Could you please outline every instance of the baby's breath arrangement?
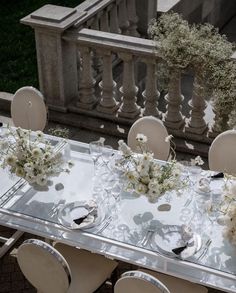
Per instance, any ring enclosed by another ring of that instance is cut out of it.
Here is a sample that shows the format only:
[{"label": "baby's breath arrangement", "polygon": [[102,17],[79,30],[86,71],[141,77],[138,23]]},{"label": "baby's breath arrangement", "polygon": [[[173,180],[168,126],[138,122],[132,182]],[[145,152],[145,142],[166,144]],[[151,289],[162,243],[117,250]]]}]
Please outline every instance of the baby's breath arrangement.
[{"label": "baby's breath arrangement", "polygon": [[138,150],[140,154],[133,152],[122,139],[119,142],[119,149],[122,155],[122,159],[118,160],[117,165],[124,171],[124,175],[127,180],[127,189],[133,191],[141,195],[146,195],[151,202],[157,199],[167,191],[175,189],[179,189],[184,187],[185,183],[180,180],[180,176],[182,168],[182,165],[173,160],[165,164],[161,164],[161,163],[154,159],[152,152],[148,150],[147,145],[147,137],[142,134],[138,134],[136,138]]},{"label": "baby's breath arrangement", "polygon": [[69,129],[60,127],[61,126],[55,126],[57,127],[48,129],[48,134],[55,136],[61,137],[64,138],[69,138]]},{"label": "baby's breath arrangement", "polygon": [[26,130],[19,128],[15,129],[8,127],[4,136],[0,142],[0,153],[1,157],[0,162],[0,166],[5,169],[6,167],[12,173],[28,181],[30,184],[35,183],[42,186],[47,185],[48,177],[57,175],[63,171],[69,172],[69,169],[65,166],[72,167],[70,163],[65,164],[61,151],[56,152],[48,140],[45,139],[44,134],[40,131],[36,131],[35,136],[33,136],[30,130]]},{"label": "baby's breath arrangement", "polygon": [[148,31],[149,35],[157,42],[157,48],[160,53],[162,57],[167,63],[169,67],[182,68],[186,68],[189,64],[191,60],[191,51],[192,35],[188,22],[184,20],[180,15],[176,13],[170,12],[159,17],[158,20],[152,20],[149,26]]},{"label": "baby's breath arrangement", "polygon": [[[215,120],[215,131],[220,131],[224,130],[228,127],[227,122],[229,116],[229,126],[232,127],[236,125],[236,120],[235,116],[236,110],[236,67],[235,63],[231,58],[235,46],[227,40],[226,36],[220,34],[217,28],[209,24],[194,25],[190,26],[179,14],[171,12],[162,15],[158,20],[154,20],[150,23],[148,31],[150,35],[156,42],[156,46],[158,51],[169,67],[169,71],[171,76],[169,86],[169,93],[171,90],[171,83],[175,85],[174,79],[178,80],[178,76],[173,74],[178,70],[189,68],[193,69],[195,74],[193,92],[194,98],[198,99],[207,98],[212,98],[216,115]],[[176,88],[173,89],[176,93]]]}]

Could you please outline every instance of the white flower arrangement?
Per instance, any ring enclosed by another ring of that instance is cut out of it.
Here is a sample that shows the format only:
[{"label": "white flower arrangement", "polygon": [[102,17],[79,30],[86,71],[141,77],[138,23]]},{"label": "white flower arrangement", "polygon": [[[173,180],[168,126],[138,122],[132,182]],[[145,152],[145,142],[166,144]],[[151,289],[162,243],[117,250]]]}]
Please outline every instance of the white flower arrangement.
[{"label": "white flower arrangement", "polygon": [[[55,152],[49,141],[44,138],[44,134],[40,131],[36,131],[36,136],[33,137],[30,130],[25,130],[20,128],[12,129],[8,127],[6,134],[0,142],[0,154],[1,156],[0,165],[3,169],[8,168],[10,172],[24,179],[31,184],[35,183],[41,186],[46,186],[48,179],[48,177],[57,175],[63,171],[69,172],[69,169],[65,167],[65,163],[61,152]],[[69,168],[73,166],[73,162],[68,162],[67,164]]]},{"label": "white flower arrangement", "polygon": [[[123,140],[119,140],[119,149],[121,153],[122,157],[117,163],[117,164],[124,173],[124,175],[127,180],[127,190],[131,191],[135,191],[138,195],[146,195],[151,202],[155,201],[157,199],[167,191],[175,189],[179,189],[185,186],[185,182],[181,181],[180,178],[182,167],[182,165],[173,160],[165,164],[161,164],[153,158],[153,153],[147,149],[147,137],[142,134],[138,134],[136,138],[138,147],[142,154],[135,153],[131,150]],[[166,139],[171,139],[171,136]]]},{"label": "white flower arrangement", "polygon": [[219,220],[224,226],[223,232],[223,236],[227,239],[234,245],[236,246],[236,182],[231,180],[231,179],[235,180],[235,177],[225,174],[227,180],[225,185],[224,188],[224,198],[221,203],[220,206],[220,210],[223,216],[220,217]]}]

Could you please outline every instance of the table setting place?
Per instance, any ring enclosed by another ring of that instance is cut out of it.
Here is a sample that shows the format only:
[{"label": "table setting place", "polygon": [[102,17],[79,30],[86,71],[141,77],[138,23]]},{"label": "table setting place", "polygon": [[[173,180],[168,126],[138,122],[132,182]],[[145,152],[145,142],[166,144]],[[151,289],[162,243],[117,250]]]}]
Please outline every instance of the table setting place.
[{"label": "table setting place", "polygon": [[[48,212],[46,220],[55,222],[70,230],[79,230],[100,235],[114,240],[124,242],[142,248],[148,249],[167,257],[199,262],[205,258],[213,244],[217,245],[213,232],[216,226],[222,234],[221,241],[227,241],[232,245],[236,245],[236,233],[234,229],[236,214],[235,196],[236,192],[236,182],[234,177],[220,172],[205,171],[200,167],[203,162],[199,156],[190,162],[177,162],[174,155],[171,160],[165,162],[154,159],[152,152],[147,149],[147,138],[142,134],[137,134],[137,152],[132,151],[123,140],[119,141],[118,151],[105,144],[103,139],[89,143],[85,152],[74,157],[74,152],[68,146],[66,141],[62,140],[53,145],[38,131],[32,140],[29,132],[18,128],[14,130],[10,129],[5,131],[1,142],[0,149],[2,156],[1,167],[7,170],[8,174],[18,176],[19,180],[25,180],[30,188],[35,189],[35,195],[38,201],[51,192],[55,195],[56,201]],[[89,178],[89,184],[83,192],[79,189]],[[72,185],[69,176],[74,176]],[[27,153],[23,152],[27,147]]]}]

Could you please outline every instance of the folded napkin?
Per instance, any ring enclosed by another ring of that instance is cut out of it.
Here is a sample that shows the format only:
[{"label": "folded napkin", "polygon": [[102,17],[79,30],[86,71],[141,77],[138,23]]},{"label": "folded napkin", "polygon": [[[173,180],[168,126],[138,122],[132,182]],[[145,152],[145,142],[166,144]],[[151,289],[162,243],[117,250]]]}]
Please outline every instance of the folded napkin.
[{"label": "folded napkin", "polygon": [[72,221],[76,224],[72,226],[74,227],[72,228],[82,228],[92,224],[96,221],[97,215],[97,204],[93,201],[91,201],[77,209],[74,210],[72,216],[71,214]]},{"label": "folded napkin", "polygon": [[182,225],[181,228],[181,236],[183,244],[182,246],[177,247],[173,249],[172,248],[172,252],[176,254],[176,255],[180,255],[186,248],[191,247],[194,245],[193,233],[190,227],[186,226],[187,225]]}]

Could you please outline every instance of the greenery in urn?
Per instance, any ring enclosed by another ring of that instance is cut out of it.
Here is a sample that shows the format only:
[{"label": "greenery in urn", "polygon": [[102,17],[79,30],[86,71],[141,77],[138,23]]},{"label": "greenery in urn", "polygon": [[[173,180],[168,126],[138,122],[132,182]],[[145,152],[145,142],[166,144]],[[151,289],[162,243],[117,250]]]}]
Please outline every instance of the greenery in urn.
[{"label": "greenery in urn", "polygon": [[24,179],[31,184],[37,184],[41,186],[47,185],[48,177],[58,175],[61,171],[70,172],[69,168],[73,166],[73,162],[65,162],[61,150],[56,151],[49,141],[46,139],[41,131],[36,131],[35,135],[31,131],[19,128],[16,129],[8,127],[3,136],[0,142],[0,153],[1,157],[0,162],[0,166],[4,169],[6,168],[12,174],[14,174]]},{"label": "greenery in urn", "polygon": [[[181,171],[183,167],[180,163],[178,163],[174,160],[169,161],[165,164],[163,164],[154,159],[153,154],[147,147],[147,137],[142,134],[138,134],[136,138],[137,144],[137,149],[138,153],[132,151],[123,140],[119,140],[119,150],[121,154],[121,158],[116,161],[116,165],[124,174],[127,184],[126,188],[130,191],[134,191],[136,194],[143,195],[147,196],[150,202],[155,201],[167,191],[174,190],[179,190],[186,186],[186,182],[180,180]],[[165,139],[170,140],[172,136],[170,136]]]}]

